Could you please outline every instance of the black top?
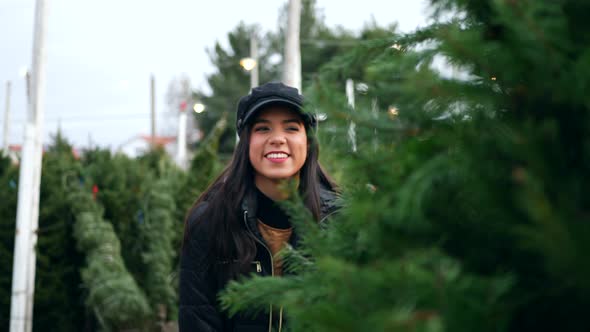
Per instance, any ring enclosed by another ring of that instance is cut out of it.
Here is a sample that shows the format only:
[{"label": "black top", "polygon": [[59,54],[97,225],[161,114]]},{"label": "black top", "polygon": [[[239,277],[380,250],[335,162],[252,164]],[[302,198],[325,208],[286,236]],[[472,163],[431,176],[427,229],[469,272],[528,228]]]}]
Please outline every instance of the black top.
[{"label": "black top", "polygon": [[[254,317],[248,313],[238,312],[235,316],[229,317],[228,313],[219,309],[218,292],[226,287],[226,283],[220,283],[212,267],[208,249],[212,235],[210,229],[207,224],[214,221],[203,218],[208,205],[207,201],[203,201],[191,210],[187,219],[187,226],[190,230],[182,249],[179,276],[179,332],[191,332],[195,331],[204,332],[268,332],[270,314],[262,312]],[[257,193],[253,190],[244,197],[241,213],[244,217],[244,227],[246,231],[259,240],[256,244],[256,255],[251,265],[252,273],[262,276],[270,276],[272,269],[272,261],[268,252],[261,244],[263,240],[256,227],[257,220],[262,219],[269,222],[280,220],[288,220],[281,210],[273,212],[283,214],[282,218],[264,216],[271,213],[271,208],[263,208],[264,204],[278,205],[267,197],[268,201],[264,202],[264,197],[260,200]],[[324,218],[339,209],[337,202],[337,194],[327,189],[322,188],[320,192],[321,213],[320,218]],[[251,200],[255,200],[259,205],[259,209],[248,210],[248,206],[256,206]],[[277,325],[278,315],[273,315],[273,325]],[[297,248],[297,243],[293,241],[293,247]],[[219,261],[219,264],[232,263]],[[296,238],[296,231],[291,238]]]},{"label": "black top", "polygon": [[258,217],[263,223],[274,228],[281,229],[286,229],[291,228],[291,224],[287,215],[281,207],[274,201],[268,197],[257,188],[256,191],[257,193],[258,211],[257,210]]}]

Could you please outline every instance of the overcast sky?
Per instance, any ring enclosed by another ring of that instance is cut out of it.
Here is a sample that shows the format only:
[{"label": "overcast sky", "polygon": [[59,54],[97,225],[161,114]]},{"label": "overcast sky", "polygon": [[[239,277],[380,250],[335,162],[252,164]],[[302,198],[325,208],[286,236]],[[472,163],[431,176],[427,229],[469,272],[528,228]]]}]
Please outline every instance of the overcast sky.
[{"label": "overcast sky", "polygon": [[[137,134],[149,134],[149,77],[152,72],[156,78],[157,111],[160,115],[166,111],[164,98],[168,82],[183,73],[191,79],[193,87],[207,88],[205,75],[214,71],[205,50],[212,47],[217,39],[225,44],[227,35],[240,21],[260,24],[264,31],[277,30],[279,9],[287,0],[263,0],[241,1],[220,0],[210,1],[186,0],[47,0],[49,7],[47,38],[45,122],[45,144],[50,134],[55,133],[60,122],[64,135],[77,147],[86,147],[90,137],[94,144],[115,147]],[[23,126],[26,116],[25,83],[20,73],[31,64],[34,0],[0,0],[0,111],[0,130],[4,123],[6,81],[12,81],[10,144],[21,144],[23,140]],[[369,0],[344,2],[340,0],[317,0],[318,7],[323,9],[328,26],[340,25],[352,30],[358,30],[373,17],[381,26],[396,22],[402,31],[410,31],[425,24],[427,13],[424,0]]]}]

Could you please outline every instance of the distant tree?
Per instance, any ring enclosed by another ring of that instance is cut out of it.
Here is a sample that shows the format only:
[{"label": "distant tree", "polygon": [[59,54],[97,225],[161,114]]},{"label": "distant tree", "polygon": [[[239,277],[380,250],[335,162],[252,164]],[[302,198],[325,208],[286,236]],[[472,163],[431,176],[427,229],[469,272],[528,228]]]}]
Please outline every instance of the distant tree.
[{"label": "distant tree", "polygon": [[[279,10],[278,30],[267,32],[263,34],[257,26],[241,23],[228,35],[229,47],[225,50],[218,41],[212,51],[208,50],[211,61],[217,70],[211,75],[206,78],[211,91],[207,93],[201,90],[195,91],[194,98],[203,102],[207,108],[206,112],[196,115],[198,124],[207,134],[212,128],[223,112],[228,112],[228,122],[232,122],[239,97],[249,92],[250,87],[249,74],[239,66],[239,59],[250,55],[250,36],[256,33],[259,37],[259,60],[260,84],[272,80],[280,80],[282,76],[285,33],[287,21],[287,5]],[[395,28],[384,28],[377,26],[374,22],[367,24],[360,33],[347,30],[343,27],[329,28],[325,23],[325,18],[321,9],[317,7],[316,0],[303,0],[300,29],[303,88],[310,85],[317,76],[321,67],[336,57],[345,53],[353,47],[358,39],[367,39],[390,34]],[[220,152],[227,154],[232,152],[235,142],[235,134],[231,124],[222,137],[220,145]]]},{"label": "distant tree", "polygon": [[73,240],[73,232],[74,218],[71,212],[69,203],[65,198],[69,191],[65,184],[69,181],[77,182],[80,168],[80,164],[73,153],[71,144],[58,132],[44,154],[42,172],[40,194],[39,223],[37,250],[35,285],[35,294],[33,331],[79,331],[85,320],[85,308],[79,305],[83,300],[83,291],[79,286],[81,282],[80,275],[77,267],[81,265],[83,257],[77,249]]},{"label": "distant tree", "polygon": [[18,166],[12,165],[10,158],[0,155],[0,254],[0,262],[4,262],[0,267],[0,326],[9,327],[12,278],[13,252],[14,248],[14,236],[17,204],[18,182]]},{"label": "distant tree", "polygon": [[[327,63],[335,56],[354,46],[356,39],[355,33],[342,27],[330,28],[326,25],[323,10],[317,6],[317,0],[302,0],[300,28],[300,39],[303,87],[307,86],[310,82],[317,74],[319,69],[323,64]],[[279,51],[281,55],[284,54],[284,46],[288,12],[288,3],[281,8],[279,15],[279,30],[275,40],[275,48]]]},{"label": "distant tree", "polygon": [[77,248],[86,256],[80,271],[83,288],[85,292],[85,304],[92,312],[99,323],[101,330],[125,329],[144,325],[151,309],[145,294],[126,267],[122,254],[123,251],[119,239],[114,230],[113,224],[104,219],[104,209],[89,190],[90,186],[73,187],[67,196],[71,206],[72,211],[75,216],[74,232]]},{"label": "distant tree", "polygon": [[[134,160],[120,153],[114,155],[108,150],[94,149],[83,152],[81,159],[72,151],[72,147],[59,132],[44,152],[41,182],[33,331],[93,331],[99,328],[138,328],[144,330],[162,323],[163,319],[174,320],[176,315],[174,271],[178,245],[182,232],[181,218],[176,218],[177,208],[176,200],[181,187],[186,181],[185,172],[179,169],[162,149],[154,149]],[[0,157],[0,258],[3,263],[0,267],[0,326],[9,326],[12,277],[12,267],[18,184],[18,166],[12,165],[8,158]]]},{"label": "distant tree", "polygon": [[[209,58],[217,70],[206,78],[211,92],[200,90],[195,91],[194,98],[206,105],[206,112],[199,114],[195,114],[197,121],[206,134],[212,129],[217,121],[221,118],[223,113],[234,115],[239,98],[250,91],[250,82],[249,73],[242,68],[239,63],[241,59],[250,56],[250,38],[255,35],[258,39],[258,55],[259,81],[264,82],[279,79],[277,64],[273,64],[270,56],[277,52],[271,48],[273,38],[268,38],[269,34],[265,36],[257,25],[250,25],[240,22],[238,26],[228,34],[228,47],[224,48],[218,41],[212,49],[208,49]],[[228,126],[221,139],[220,152],[225,153],[231,153],[235,144],[235,133],[232,126]],[[232,122],[235,117],[229,116],[229,121]]]}]

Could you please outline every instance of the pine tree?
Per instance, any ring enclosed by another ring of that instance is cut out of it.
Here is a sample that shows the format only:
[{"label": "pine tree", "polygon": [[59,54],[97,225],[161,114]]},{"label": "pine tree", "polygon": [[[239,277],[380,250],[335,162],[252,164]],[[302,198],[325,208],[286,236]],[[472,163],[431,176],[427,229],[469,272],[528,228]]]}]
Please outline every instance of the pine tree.
[{"label": "pine tree", "polygon": [[86,254],[86,263],[81,272],[82,280],[87,292],[86,297],[86,305],[91,308],[102,329],[107,330],[142,326],[149,315],[150,309],[146,296],[126,267],[121,254],[121,244],[111,224],[103,219],[104,210],[96,201],[88,189],[80,188],[73,188],[68,198],[71,202],[72,210],[76,217],[74,232],[78,248]]},{"label": "pine tree", "polygon": [[[164,318],[174,320],[176,316],[174,271],[183,223],[175,221],[177,193],[187,177],[162,150],[153,150],[134,160],[122,155],[113,155],[107,150],[96,149],[84,152],[81,160],[59,132],[44,153],[41,192],[34,314],[34,331],[71,331],[122,328],[152,328]],[[0,309],[7,314],[0,316],[7,326],[9,320],[12,259],[18,182],[18,167],[3,157],[0,161],[0,182],[6,188],[0,192],[0,256],[5,258],[0,280],[2,299]]]},{"label": "pine tree", "polygon": [[149,171],[149,161],[139,162],[121,154],[112,154],[108,149],[96,149],[85,151],[81,160],[83,167],[81,176],[85,185],[96,191],[95,196],[100,205],[104,207],[104,218],[112,224],[118,238],[121,242],[121,247],[126,249],[121,252],[127,268],[139,280],[145,273],[143,262],[141,256],[142,241],[136,236],[139,231],[138,226],[141,215],[141,201],[145,196],[147,178]]},{"label": "pine tree", "polygon": [[[284,251],[290,269],[300,272],[296,277],[252,278],[245,282],[232,284],[222,298],[224,306],[232,312],[258,306],[261,310],[271,303],[283,305],[292,331],[587,331],[585,312],[590,306],[590,265],[584,254],[590,250],[589,202],[583,190],[589,185],[590,157],[590,106],[587,95],[590,70],[590,24],[583,13],[590,12],[590,4],[578,1],[498,1],[432,0],[435,23],[412,34],[367,41],[328,65],[310,90],[317,108],[328,115],[328,120],[319,127],[331,161],[338,161],[343,186],[345,206],[324,231],[294,212],[296,227],[305,236],[303,249]],[[369,87],[358,95],[355,111],[347,108],[341,86],[345,77],[356,77]],[[352,153],[348,140],[350,120],[355,122],[358,151]],[[437,69],[443,61],[453,66],[455,73]]]},{"label": "pine tree", "polygon": [[78,267],[83,263],[83,257],[76,247],[73,234],[74,218],[70,208],[70,203],[64,198],[69,194],[68,182],[77,181],[81,166],[74,155],[72,147],[58,131],[44,154],[43,161],[40,194],[39,223],[36,259],[35,292],[33,327],[34,331],[79,331],[81,326],[85,326],[85,310],[82,304],[81,280]]},{"label": "pine tree", "polygon": [[176,316],[176,286],[173,281],[173,273],[176,261],[176,245],[180,234],[181,224],[174,219],[177,209],[174,194],[178,189],[180,182],[176,181],[180,171],[162,151],[153,151],[140,158],[140,162],[147,159],[157,165],[154,172],[145,178],[145,197],[142,201],[141,212],[142,216],[140,220],[138,237],[143,244],[140,251],[145,272],[143,278],[143,288],[150,302],[151,307],[154,312],[154,320],[164,322]]},{"label": "pine tree", "polygon": [[[195,92],[194,98],[204,103],[208,110],[201,114],[197,115],[200,128],[208,134],[215,124],[225,113],[234,114],[239,98],[250,91],[249,74],[238,65],[240,60],[250,55],[250,36],[258,35],[259,53],[259,83],[281,80],[282,74],[285,34],[287,19],[287,6],[280,8],[278,23],[278,31],[263,32],[260,28],[254,25],[247,25],[241,22],[228,35],[229,46],[226,50],[218,43],[208,51],[211,61],[217,70],[206,78],[212,93],[206,93],[199,90]],[[354,45],[355,33],[340,27],[334,29],[327,27],[322,13],[315,0],[303,0],[302,5],[300,37],[302,50],[302,77],[304,81],[312,81],[317,75],[320,67],[336,56]],[[235,144],[235,133],[229,129],[224,132],[220,145],[220,152],[223,160],[232,152]],[[377,28],[375,24],[365,27],[366,32]]]},{"label": "pine tree", "polygon": [[[146,328],[169,319],[175,319],[176,312],[175,297],[174,266],[177,259],[176,249],[181,235],[181,223],[174,222],[177,210],[175,193],[178,192],[186,176],[172,161],[162,149],[153,149],[135,159],[131,159],[123,155],[112,155],[109,151],[97,149],[85,152],[83,160],[83,176],[86,187],[93,187],[96,204],[103,207],[103,216],[97,214],[94,219],[103,217],[108,221],[99,223],[103,227],[112,227],[113,234],[107,230],[103,240],[111,243],[109,247],[121,247],[114,255],[117,268],[110,274],[101,275],[112,283],[110,292],[121,293],[121,299],[136,304],[127,310],[110,304],[103,298],[105,294],[88,297],[89,306],[95,310],[95,315],[104,327],[139,327]],[[109,269],[107,262],[100,259],[93,253],[104,249],[86,246],[87,263],[97,269],[104,268]],[[90,279],[85,281],[86,287],[95,287],[99,276],[91,277],[87,274]],[[80,231],[79,235],[83,235],[87,231]],[[74,201],[74,207],[81,208]],[[86,240],[78,238],[78,242]]]},{"label": "pine tree", "polygon": [[[279,79],[278,65],[269,62],[269,57],[277,52],[272,47],[272,36],[264,36],[260,28],[255,25],[250,25],[240,22],[227,36],[229,47],[225,50],[218,41],[213,48],[208,50],[209,57],[217,71],[206,78],[212,93],[206,93],[202,91],[196,91],[194,98],[206,104],[207,112],[197,115],[200,126],[207,134],[222,117],[224,113],[233,113],[240,97],[249,92],[250,86],[249,73],[240,66],[240,60],[250,56],[250,38],[254,36],[258,38],[258,65],[260,83]],[[230,154],[235,144],[235,133],[228,129],[223,135],[220,146],[220,153]]]},{"label": "pine tree", "polygon": [[3,155],[0,155],[0,192],[0,261],[4,262],[0,268],[0,326],[9,326],[10,312],[10,304],[12,285],[12,272],[15,228],[17,203],[18,185],[18,167],[12,164],[11,160]]}]

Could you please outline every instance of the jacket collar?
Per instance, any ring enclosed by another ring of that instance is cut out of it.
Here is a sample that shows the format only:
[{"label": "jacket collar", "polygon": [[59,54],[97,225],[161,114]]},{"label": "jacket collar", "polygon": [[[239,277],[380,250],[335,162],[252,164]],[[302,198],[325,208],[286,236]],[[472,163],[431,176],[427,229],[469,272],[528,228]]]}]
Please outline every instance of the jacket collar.
[{"label": "jacket collar", "polygon": [[259,240],[264,241],[262,236],[257,226],[257,210],[258,206],[257,202],[256,191],[254,190],[247,190],[244,198],[241,203],[242,211],[244,217],[244,221],[246,229],[252,232],[254,236],[258,238]]},{"label": "jacket collar", "polygon": [[[241,205],[244,218],[245,227],[256,237],[264,243],[264,240],[258,228],[257,223],[258,222],[257,213],[258,208],[256,191],[251,189],[247,191]],[[325,219],[339,209],[338,199],[338,195],[334,192],[323,187],[320,190],[320,227],[325,227]],[[296,232],[293,233],[289,242],[293,247],[297,247],[299,238]]]}]

